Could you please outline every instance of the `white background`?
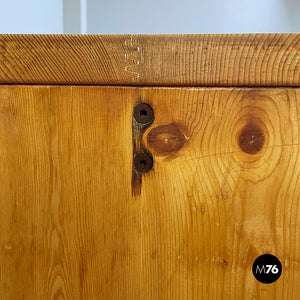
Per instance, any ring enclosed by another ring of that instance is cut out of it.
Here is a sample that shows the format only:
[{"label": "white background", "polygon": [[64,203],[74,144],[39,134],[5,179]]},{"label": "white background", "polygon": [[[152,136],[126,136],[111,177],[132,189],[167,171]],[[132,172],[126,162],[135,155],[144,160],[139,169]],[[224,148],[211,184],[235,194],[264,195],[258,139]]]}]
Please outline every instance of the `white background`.
[{"label": "white background", "polygon": [[150,0],[146,1],[140,0],[53,0],[49,1],[35,0],[22,1],[18,0],[0,0],[1,13],[0,24],[0,33],[97,33],[102,34],[111,33],[226,33],[285,32],[300,32],[300,0],[295,0],[182,0]]}]

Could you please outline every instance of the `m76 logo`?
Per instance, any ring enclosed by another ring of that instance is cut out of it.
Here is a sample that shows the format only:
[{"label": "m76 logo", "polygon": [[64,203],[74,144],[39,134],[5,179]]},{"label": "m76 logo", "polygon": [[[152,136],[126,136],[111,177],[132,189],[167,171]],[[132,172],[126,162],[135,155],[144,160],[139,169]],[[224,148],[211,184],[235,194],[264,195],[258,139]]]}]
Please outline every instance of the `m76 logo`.
[{"label": "m76 logo", "polygon": [[256,273],[265,274],[269,274],[270,272],[274,274],[277,274],[279,271],[278,267],[276,266],[278,265],[262,265],[261,268],[258,264],[256,267]]},{"label": "m76 logo", "polygon": [[271,254],[263,254],[255,259],[252,266],[252,272],[256,280],[257,280],[262,283],[267,284],[272,283],[279,279],[281,275],[282,271],[282,265],[279,259],[275,256]]}]

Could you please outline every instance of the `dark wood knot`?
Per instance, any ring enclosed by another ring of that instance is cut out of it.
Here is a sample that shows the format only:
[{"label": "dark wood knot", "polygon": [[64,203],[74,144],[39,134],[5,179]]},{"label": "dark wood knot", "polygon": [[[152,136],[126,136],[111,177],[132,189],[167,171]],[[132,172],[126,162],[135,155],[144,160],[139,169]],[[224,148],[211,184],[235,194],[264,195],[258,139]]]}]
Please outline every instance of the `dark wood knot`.
[{"label": "dark wood knot", "polygon": [[242,129],[239,135],[238,140],[239,147],[240,147],[242,151],[248,154],[255,154],[261,150],[264,144],[265,140],[265,135],[263,130],[257,123],[253,122],[248,122]]},{"label": "dark wood knot", "polygon": [[171,154],[180,150],[184,145],[187,141],[187,139],[180,128],[176,123],[170,123],[172,124],[162,125],[158,126],[152,129],[147,136],[147,144],[157,153],[155,154],[163,156],[166,155]]}]

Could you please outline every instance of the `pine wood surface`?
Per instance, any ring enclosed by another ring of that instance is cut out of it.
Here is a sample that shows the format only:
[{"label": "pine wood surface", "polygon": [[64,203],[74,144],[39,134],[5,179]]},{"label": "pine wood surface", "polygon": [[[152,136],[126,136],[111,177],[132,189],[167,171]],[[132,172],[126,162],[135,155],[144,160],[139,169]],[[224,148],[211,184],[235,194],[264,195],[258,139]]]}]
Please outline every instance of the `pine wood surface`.
[{"label": "pine wood surface", "polygon": [[[57,86],[10,86],[0,86],[0,299],[237,299],[300,299],[300,205],[299,122],[300,118],[299,89],[201,88],[165,88]],[[134,105],[140,101],[148,102],[154,110],[155,120],[142,136],[144,145],[153,154],[154,166],[150,172],[142,175],[141,192],[137,195],[132,195],[132,113]],[[255,258],[264,253],[272,253],[282,261],[283,271],[279,281],[269,285],[260,284],[252,275],[251,268]]]},{"label": "pine wood surface", "polygon": [[78,84],[121,85],[188,86],[300,86],[300,34],[225,34],[207,35],[203,34],[177,35],[0,35],[0,83],[31,84]]}]

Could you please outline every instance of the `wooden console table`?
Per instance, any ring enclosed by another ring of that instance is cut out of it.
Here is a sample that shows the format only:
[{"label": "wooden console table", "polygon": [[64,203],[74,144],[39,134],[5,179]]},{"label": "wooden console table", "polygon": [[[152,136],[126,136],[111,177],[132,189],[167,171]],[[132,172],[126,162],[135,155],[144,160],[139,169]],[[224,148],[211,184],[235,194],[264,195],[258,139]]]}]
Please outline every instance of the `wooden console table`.
[{"label": "wooden console table", "polygon": [[[300,34],[247,34],[241,35],[0,35],[0,299],[142,299],[228,299],[232,300],[253,299],[300,299]],[[269,284],[259,283],[252,274],[252,264],[257,257],[266,253],[273,254],[282,262],[282,274],[276,282]]]}]

